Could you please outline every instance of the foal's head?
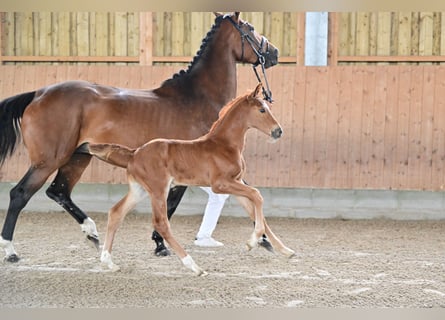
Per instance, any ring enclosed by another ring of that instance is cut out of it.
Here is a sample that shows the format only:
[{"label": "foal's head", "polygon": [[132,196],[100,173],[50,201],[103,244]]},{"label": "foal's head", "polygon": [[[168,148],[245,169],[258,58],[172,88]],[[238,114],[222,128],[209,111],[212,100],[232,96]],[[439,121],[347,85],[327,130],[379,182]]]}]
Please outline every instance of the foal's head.
[{"label": "foal's head", "polygon": [[281,137],[283,132],[280,125],[272,113],[270,108],[267,102],[259,95],[262,88],[261,82],[251,93],[247,95],[246,100],[245,106],[242,107],[246,109],[246,113],[242,115],[247,118],[246,119],[248,127],[253,127],[266,134],[271,136],[275,140]]}]

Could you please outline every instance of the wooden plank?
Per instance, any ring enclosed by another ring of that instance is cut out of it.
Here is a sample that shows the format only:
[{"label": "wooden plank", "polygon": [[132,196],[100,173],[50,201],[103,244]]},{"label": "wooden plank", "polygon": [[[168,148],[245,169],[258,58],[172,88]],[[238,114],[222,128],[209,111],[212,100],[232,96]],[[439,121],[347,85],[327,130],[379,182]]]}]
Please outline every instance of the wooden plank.
[{"label": "wooden plank", "polygon": [[395,66],[391,67],[384,67],[387,74],[387,89],[385,113],[384,146],[383,171],[383,184],[389,189],[396,189],[393,173],[396,167],[397,138],[398,116],[398,104],[397,104],[399,92],[399,66]]},{"label": "wooden plank", "polygon": [[435,190],[444,190],[445,188],[445,145],[445,100],[443,97],[445,90],[445,68],[439,68],[435,70],[434,99],[434,110],[433,108],[434,115],[433,124],[432,147],[432,175],[431,184]]},{"label": "wooden plank", "polygon": [[371,147],[370,162],[368,167],[369,171],[368,187],[372,189],[377,189],[385,183],[383,181],[384,177],[384,168],[385,146],[385,127],[386,105],[388,90],[387,68],[376,67],[374,70],[375,80],[373,111],[373,119],[371,139]]},{"label": "wooden plank", "polygon": [[422,104],[423,74],[423,67],[416,67],[411,70],[411,86],[409,89],[410,96],[409,113],[408,149],[408,162],[406,180],[404,185],[410,188],[418,189],[421,188],[421,182],[422,178],[420,175],[420,162],[422,151],[421,131],[422,121]]},{"label": "wooden plank", "polygon": [[4,25],[5,17],[4,12],[0,12],[0,65],[4,64],[3,63],[2,59],[4,48],[3,44],[3,40],[5,37],[3,25]]},{"label": "wooden plank", "polygon": [[[125,57],[109,56],[4,56],[3,59],[4,61],[13,62],[139,62],[139,57],[131,57],[123,56]],[[174,60],[178,62],[185,61],[191,57],[178,57],[178,58]],[[159,58],[160,61],[172,61],[170,58],[170,60]]]},{"label": "wooden plank", "polygon": [[291,168],[295,163],[291,161],[291,150],[295,142],[293,138],[294,121],[293,120],[294,116],[292,107],[295,103],[294,91],[292,87],[287,85],[289,82],[294,83],[295,73],[294,68],[288,67],[290,68],[271,69],[271,71],[278,73],[274,85],[276,96],[273,96],[275,100],[271,107],[272,112],[280,123],[283,129],[283,135],[278,142],[279,149],[277,154],[279,154],[278,165],[271,164],[278,172],[275,174],[276,178],[276,184],[285,187],[289,187],[291,184]]},{"label": "wooden plank", "polygon": [[337,61],[346,62],[445,62],[445,56],[417,56],[395,55],[393,56],[339,56]]},{"label": "wooden plank", "polygon": [[153,32],[153,17],[151,12],[144,12],[140,14],[139,20],[140,22],[140,35],[139,48],[140,46],[139,55],[139,61],[141,65],[153,65],[153,36],[152,38]]},{"label": "wooden plank", "polygon": [[308,67],[306,70],[306,81],[305,102],[303,122],[302,156],[301,179],[302,187],[313,187],[313,175],[315,174],[314,161],[314,137],[316,137],[316,110],[318,94],[317,92],[318,88],[318,71],[316,67]]},{"label": "wooden plank", "polygon": [[90,18],[89,20],[90,14],[87,12],[78,12],[76,16],[76,27],[77,31],[76,36],[76,50],[77,52],[72,55],[76,56],[90,56],[90,33],[89,35]]},{"label": "wooden plank", "polygon": [[337,184],[337,172],[336,167],[339,145],[338,147],[338,142],[343,143],[340,139],[339,134],[340,98],[340,88],[341,72],[336,68],[327,68],[327,84],[326,105],[327,109],[326,124],[325,145],[320,145],[320,147],[325,149],[324,170],[325,171],[320,173],[324,175],[323,183],[323,187]]},{"label": "wooden plank", "polygon": [[34,55],[33,44],[34,44],[32,34],[33,36],[33,17],[32,13],[25,13],[21,12],[19,13],[15,13],[15,40],[16,44],[15,49],[15,54],[22,55]]},{"label": "wooden plank", "polygon": [[362,104],[363,88],[365,80],[366,80],[364,70],[358,67],[354,67],[352,73],[352,81],[353,85],[351,93],[351,99],[352,103],[350,116],[349,149],[348,188],[356,188],[360,187],[360,172],[362,163],[361,152],[362,126],[361,121],[363,108]]},{"label": "wooden plank", "polygon": [[398,99],[397,103],[398,107],[398,120],[397,133],[395,138],[396,142],[395,166],[393,172],[393,186],[398,189],[403,189],[406,185],[408,170],[407,168],[408,164],[409,148],[408,150],[409,140],[409,119],[410,93],[408,89],[412,87],[411,78],[411,70],[407,67],[400,69],[399,78],[400,76]]},{"label": "wooden plank", "polygon": [[163,43],[164,41],[163,50],[163,55],[166,56],[171,56],[173,52],[172,49],[172,13],[164,13],[163,29]]},{"label": "wooden plank", "polygon": [[419,50],[418,54],[423,55],[433,55],[433,12],[420,12],[419,39]]},{"label": "wooden plank", "polygon": [[177,56],[177,55],[181,56],[184,55],[184,27],[185,29],[184,20],[184,13],[182,12],[173,12],[172,15],[171,28],[172,26],[171,40],[171,44],[172,50],[171,55]]},{"label": "wooden plank", "polygon": [[356,37],[356,42],[355,55],[369,55],[369,33],[370,27],[369,25],[370,21],[368,12],[357,12],[356,15],[357,23],[357,27],[355,35]]},{"label": "wooden plank", "polygon": [[292,120],[291,124],[292,128],[292,137],[293,143],[290,152],[290,161],[292,164],[290,172],[290,185],[303,186],[302,176],[301,174],[302,170],[303,156],[304,122],[304,111],[306,104],[306,98],[305,94],[306,90],[306,75],[307,67],[293,67],[294,73],[295,73],[294,78],[292,112]]},{"label": "wooden plank", "polygon": [[114,32],[111,32],[112,36],[114,36],[114,52],[112,51],[112,55],[121,56],[128,56],[128,46],[127,48],[128,43],[127,36],[128,32],[127,19],[127,12],[116,12],[113,14],[114,18]]},{"label": "wooden plank", "polygon": [[[296,56],[296,61],[297,65],[304,66],[305,48],[305,25],[306,21],[304,12],[300,12],[298,13],[297,14],[297,28],[296,51],[297,49]],[[279,61],[282,62],[284,57],[280,57]]]},{"label": "wooden plank", "polygon": [[359,164],[360,168],[359,173],[359,180],[358,184],[363,188],[370,188],[370,183],[372,183],[372,173],[370,169],[373,160],[372,156],[373,134],[374,109],[375,97],[375,71],[374,67],[368,67],[363,70],[363,76],[365,77],[365,81],[363,81],[363,90],[361,96],[361,109],[362,107],[361,119],[356,120],[361,122],[360,143],[360,160]]},{"label": "wooden plank", "polygon": [[378,18],[377,29],[378,30],[377,35],[377,44],[376,55],[381,56],[386,56],[390,55],[391,41],[391,13],[387,12],[378,12],[377,14]]},{"label": "wooden plank", "polygon": [[351,161],[350,156],[349,146],[351,142],[350,134],[351,120],[351,114],[352,110],[355,106],[352,99],[353,77],[353,68],[349,67],[336,67],[335,69],[338,74],[339,79],[338,82],[339,105],[338,110],[337,123],[338,121],[337,130],[337,134],[336,145],[337,153],[335,171],[336,173],[335,188],[345,189],[350,187],[349,166]]},{"label": "wooden plank", "polygon": [[191,52],[193,56],[197,51],[198,51],[201,45],[202,40],[205,36],[207,31],[204,27],[203,22],[203,16],[206,14],[203,12],[192,12],[191,14],[190,29],[190,44],[192,52]]},{"label": "wooden plank", "polygon": [[399,12],[398,17],[398,26],[399,24],[398,32],[397,55],[410,55],[411,47],[411,12]]},{"label": "wooden plank", "polygon": [[[139,53],[140,43],[140,30],[142,30],[140,23],[140,17],[142,13],[131,12],[127,12],[127,56],[139,56],[140,52]],[[148,12],[147,21],[151,24],[145,32],[150,32],[149,36],[150,46],[149,50],[152,54],[152,13]]]},{"label": "wooden plank", "polygon": [[339,42],[339,18],[338,13],[329,13],[328,18],[329,27],[328,30],[328,65],[333,66],[337,65],[338,58]]},{"label": "wooden plank", "polygon": [[111,55],[109,51],[109,46],[108,41],[110,36],[108,31],[109,13],[97,12],[93,14],[95,18],[93,27],[95,32],[94,43],[95,50],[93,56],[107,56]]},{"label": "wooden plank", "polygon": [[313,140],[313,164],[312,185],[317,186],[325,186],[326,168],[326,164],[327,158],[326,151],[329,139],[328,134],[327,122],[328,106],[328,98],[329,86],[328,81],[329,79],[328,70],[325,66],[316,68],[318,81],[317,86],[317,97],[315,107],[315,128]]},{"label": "wooden plank", "polygon": [[434,90],[435,78],[435,69],[431,66],[425,66],[423,69],[422,101],[420,102],[422,110],[421,127],[420,138],[421,144],[419,149],[420,153],[419,164],[420,164],[419,173],[419,189],[428,190],[438,190],[438,186],[434,186],[432,183],[432,169],[433,139],[434,106],[435,94]]}]

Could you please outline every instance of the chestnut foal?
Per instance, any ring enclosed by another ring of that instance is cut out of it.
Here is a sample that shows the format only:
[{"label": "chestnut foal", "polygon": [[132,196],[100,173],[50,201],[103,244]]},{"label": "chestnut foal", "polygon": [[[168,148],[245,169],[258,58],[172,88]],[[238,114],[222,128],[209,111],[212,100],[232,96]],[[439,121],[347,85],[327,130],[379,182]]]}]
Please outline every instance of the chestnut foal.
[{"label": "chestnut foal", "polygon": [[273,246],[286,257],[294,256],[294,251],[285,246],[271,230],[267,224],[262,209],[263,199],[259,191],[243,182],[246,165],[242,153],[245,145],[246,133],[249,128],[255,128],[270,136],[275,140],[281,137],[282,130],[266,102],[258,96],[262,87],[260,83],[254,91],[234,99],[221,110],[219,118],[213,125],[208,134],[194,140],[155,139],[136,149],[131,149],[115,144],[86,144],[88,152],[105,161],[127,168],[129,193],[110,210],[106,235],[101,260],[105,264],[112,270],[120,270],[112,261],[111,253],[114,236],[125,216],[148,193],[151,199],[153,225],[182,261],[185,266],[199,275],[207,274],[197,265],[172,235],[167,215],[166,199],[171,185],[183,185],[210,186],[214,192],[235,195],[255,223],[254,231],[246,243],[249,250],[256,246],[264,233],[268,236]]}]

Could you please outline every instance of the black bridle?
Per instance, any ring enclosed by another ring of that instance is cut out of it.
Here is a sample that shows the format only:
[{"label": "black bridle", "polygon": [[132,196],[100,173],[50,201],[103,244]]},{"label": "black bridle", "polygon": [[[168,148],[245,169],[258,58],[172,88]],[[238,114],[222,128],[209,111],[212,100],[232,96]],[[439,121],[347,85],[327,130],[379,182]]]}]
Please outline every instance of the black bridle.
[{"label": "black bridle", "polygon": [[[252,65],[255,74],[258,80],[262,85],[262,91],[264,99],[265,100],[271,103],[273,102],[272,97],[272,93],[269,86],[265,71],[265,54],[268,54],[269,44],[267,37],[261,36],[261,41],[262,42],[258,43],[255,38],[250,35],[254,31],[253,27],[247,24],[249,28],[249,33],[245,32],[241,29],[240,25],[233,21],[231,17],[227,15],[227,18],[241,34],[242,47],[241,62],[244,58],[244,45],[245,41],[247,41],[258,58],[257,62]],[[265,80],[266,88],[264,86],[258,73],[256,67],[261,64],[261,69]],[[264,44],[266,44],[265,51],[263,49]]]}]

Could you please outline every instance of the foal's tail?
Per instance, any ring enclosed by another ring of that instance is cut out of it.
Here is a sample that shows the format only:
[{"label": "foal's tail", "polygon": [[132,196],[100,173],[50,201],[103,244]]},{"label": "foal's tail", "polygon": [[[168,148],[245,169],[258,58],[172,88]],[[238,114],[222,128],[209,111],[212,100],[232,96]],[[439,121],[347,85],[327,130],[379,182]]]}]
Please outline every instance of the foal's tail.
[{"label": "foal's tail", "polygon": [[3,164],[6,158],[14,153],[16,147],[21,140],[20,121],[27,106],[31,103],[35,96],[36,92],[34,91],[17,95],[6,99],[0,102],[0,166]]},{"label": "foal's tail", "polygon": [[125,168],[127,168],[129,162],[135,151],[135,149],[130,149],[124,146],[115,144],[90,144],[88,143],[82,146],[87,149],[86,151],[100,159],[111,164],[119,166]]}]

